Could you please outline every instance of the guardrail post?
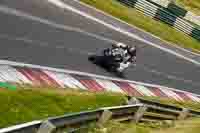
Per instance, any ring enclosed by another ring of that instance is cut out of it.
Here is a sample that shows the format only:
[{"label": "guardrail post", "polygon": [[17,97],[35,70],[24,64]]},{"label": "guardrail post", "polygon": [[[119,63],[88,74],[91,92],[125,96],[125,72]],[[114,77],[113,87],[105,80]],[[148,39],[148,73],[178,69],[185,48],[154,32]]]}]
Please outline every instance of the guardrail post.
[{"label": "guardrail post", "polygon": [[98,119],[98,124],[96,124],[100,127],[102,127],[107,121],[111,119],[112,115],[112,112],[108,110],[104,110],[99,120]]},{"label": "guardrail post", "polygon": [[127,103],[128,105],[139,104],[140,102],[137,98],[128,96]]},{"label": "guardrail post", "polygon": [[189,110],[187,108],[183,108],[179,115],[177,119],[180,120],[184,120],[189,114]]},{"label": "guardrail post", "polygon": [[56,128],[52,123],[47,120],[48,121],[44,121],[39,128],[37,132],[38,133],[52,133]]},{"label": "guardrail post", "polygon": [[147,107],[143,105],[144,106],[139,107],[139,109],[135,112],[132,122],[138,123],[139,121],[143,116],[147,109]]}]

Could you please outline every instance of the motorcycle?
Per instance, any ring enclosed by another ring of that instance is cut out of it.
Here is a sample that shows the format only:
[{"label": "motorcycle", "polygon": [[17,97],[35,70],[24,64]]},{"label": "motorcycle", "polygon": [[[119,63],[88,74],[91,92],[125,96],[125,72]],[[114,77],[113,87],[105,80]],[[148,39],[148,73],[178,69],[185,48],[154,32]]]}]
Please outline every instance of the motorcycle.
[{"label": "motorcycle", "polygon": [[123,62],[124,58],[123,60],[124,54],[123,56],[124,52],[125,51],[118,49],[111,49],[107,48],[109,49],[104,49],[102,53],[99,55],[92,55],[88,57],[89,61],[93,62],[95,64],[100,66],[104,68],[110,72],[112,72],[116,74],[116,75],[120,77],[124,77],[124,73],[125,71],[131,64],[130,62]]}]

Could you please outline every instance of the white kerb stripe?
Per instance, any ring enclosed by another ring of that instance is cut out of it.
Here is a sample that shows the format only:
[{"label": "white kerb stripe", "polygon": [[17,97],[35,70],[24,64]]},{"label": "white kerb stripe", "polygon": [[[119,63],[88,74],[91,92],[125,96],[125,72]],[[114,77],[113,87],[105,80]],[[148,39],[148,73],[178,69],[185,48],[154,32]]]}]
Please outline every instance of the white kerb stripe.
[{"label": "white kerb stripe", "polygon": [[78,87],[73,84],[74,83],[69,82],[68,78],[69,78],[65,73],[53,72],[53,73],[55,76],[56,81],[62,86],[67,87],[73,88],[77,88]]},{"label": "white kerb stripe", "polygon": [[71,88],[78,89],[83,89],[87,90],[88,89],[84,86],[77,80],[73,77],[68,74],[63,74],[62,77],[65,85],[66,85]]},{"label": "white kerb stripe", "polygon": [[6,73],[6,75],[10,77],[11,81],[16,83],[20,83],[20,81],[16,75],[16,74],[11,66],[1,66],[0,69]]},{"label": "white kerb stripe", "polygon": [[[0,76],[0,82],[6,82],[6,80],[3,79],[3,78]],[[1,75],[1,74],[0,74]]]},{"label": "white kerb stripe", "polygon": [[2,75],[0,71],[0,82],[7,82],[3,75]]},{"label": "white kerb stripe", "polygon": [[23,83],[28,84],[32,84],[32,80],[31,82],[27,77],[17,70],[15,68],[16,72],[14,72],[18,75],[17,76]]},{"label": "white kerb stripe", "polygon": [[147,88],[143,86],[139,85],[131,84],[129,85],[131,86],[137,90],[139,92],[145,96],[157,96]]},{"label": "white kerb stripe", "polygon": [[200,98],[197,97],[191,94],[187,93],[185,93],[188,97],[194,101],[199,102],[200,102]]},{"label": "white kerb stripe", "polygon": [[[147,86],[155,88],[165,88],[169,90],[182,92],[185,93],[186,93],[186,91],[179,90],[172,88],[171,88],[164,86],[152,84],[140,82],[128,80],[111,77],[108,77],[94,74],[83,72],[71,70],[67,70],[55,68],[48,67],[37,65],[23,63],[11,61],[4,60],[0,60],[0,64],[5,65],[14,66],[27,67],[37,69],[42,69],[56,72],[61,73],[70,74],[74,74],[84,76],[88,76],[90,77],[103,79],[110,80],[121,81],[129,83],[136,84],[140,85]],[[189,93],[191,94],[195,96],[200,96],[200,95],[195,94],[193,93]],[[0,76],[1,78],[1,73]],[[3,79],[4,81],[4,78]],[[188,93],[190,92],[187,92]]]},{"label": "white kerb stripe", "polygon": [[7,68],[4,66],[0,66],[0,72],[1,76],[5,81],[9,82],[13,82],[18,83],[18,80],[12,76],[10,72],[7,70],[12,68],[8,67]]},{"label": "white kerb stripe", "polygon": [[168,89],[163,88],[159,89],[166,94],[168,96],[177,100],[178,101],[184,101],[181,97],[174,92]]},{"label": "white kerb stripe", "polygon": [[117,92],[124,93],[126,92],[122,91],[123,90],[111,81],[102,79],[98,79],[94,78],[95,81],[108,91]]},{"label": "white kerb stripe", "polygon": [[54,80],[61,86],[59,87],[65,88],[64,80],[63,79],[60,75],[59,73],[51,71],[45,70],[42,71]]},{"label": "white kerb stripe", "polygon": [[31,82],[29,79],[16,69],[12,67],[8,66],[4,66],[7,67],[8,70],[11,75],[12,76],[17,80],[18,80],[19,83],[28,84],[32,84],[32,80]]}]

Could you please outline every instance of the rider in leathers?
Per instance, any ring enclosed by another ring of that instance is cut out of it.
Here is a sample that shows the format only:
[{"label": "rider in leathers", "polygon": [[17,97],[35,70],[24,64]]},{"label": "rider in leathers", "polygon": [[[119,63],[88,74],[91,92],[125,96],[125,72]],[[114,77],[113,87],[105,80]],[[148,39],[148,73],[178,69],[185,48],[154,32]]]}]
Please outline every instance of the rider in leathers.
[{"label": "rider in leathers", "polygon": [[120,55],[122,58],[123,59],[119,62],[124,63],[130,63],[136,65],[135,63],[136,61],[136,47],[134,46],[129,46],[122,43],[119,43],[112,45],[112,47],[111,51],[113,55],[117,54],[121,54]]}]

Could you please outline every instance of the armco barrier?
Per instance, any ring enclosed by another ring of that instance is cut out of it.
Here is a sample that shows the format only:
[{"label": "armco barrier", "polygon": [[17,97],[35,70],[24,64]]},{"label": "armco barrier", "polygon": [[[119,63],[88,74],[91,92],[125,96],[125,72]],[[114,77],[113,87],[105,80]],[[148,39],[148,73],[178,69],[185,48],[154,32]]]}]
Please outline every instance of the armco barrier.
[{"label": "armco barrier", "polygon": [[160,7],[163,7],[167,9],[168,11],[177,16],[185,19],[191,22],[200,26],[200,20],[198,16],[191,12],[186,10],[186,9],[183,8],[178,6],[179,5],[175,5],[177,4],[173,2],[170,2],[170,0],[146,0]]},{"label": "armco barrier", "polygon": [[[166,104],[162,104],[158,102],[148,100],[140,98],[135,99],[139,102],[137,102],[138,104],[141,103],[142,104],[154,106],[167,109],[180,112],[184,110],[184,108],[179,107],[172,105]],[[200,112],[198,111],[188,109],[188,113],[192,116],[200,116]]]},{"label": "armco barrier", "polygon": [[168,7],[169,8],[162,7],[155,4],[154,4],[148,0],[116,0],[130,7],[135,8],[140,11],[145,15],[168,24],[178,30],[183,32],[188,35],[200,41],[200,28],[197,26],[195,26],[187,21],[182,16],[186,14],[181,8],[179,8],[173,4],[169,4]]},{"label": "armco barrier", "polygon": [[[34,122],[29,122],[29,123],[11,127],[9,128],[5,128],[0,130],[0,133],[36,133],[41,132],[38,130],[43,130],[43,132],[43,133],[47,133],[45,132],[44,131],[49,129],[53,127],[59,128],[64,126],[75,125],[86,125],[90,122],[94,122],[101,118],[101,116],[105,110],[108,110],[112,112],[112,118],[114,119],[123,117],[127,117],[131,116],[133,117],[135,111],[139,108],[144,105],[139,104],[137,105],[129,105],[113,107],[101,108],[96,110],[90,111],[81,112],[77,113],[70,114],[57,117],[49,118],[47,120]],[[42,127],[42,125],[47,123],[48,121],[48,125]],[[53,125],[52,127],[48,127],[48,126],[49,125]],[[40,128],[44,128],[45,129],[42,129]],[[52,132],[47,132],[50,133]],[[28,126],[25,126],[26,125]]]},{"label": "armco barrier", "polygon": [[187,11],[186,9],[185,11],[185,9],[178,6],[173,3],[169,3],[167,9],[168,11],[175,15],[179,17],[184,17],[186,15]]},{"label": "armco barrier", "polygon": [[87,90],[93,92],[111,91],[116,92],[123,93],[132,96],[146,96],[161,97],[174,99],[178,101],[185,102],[183,101],[191,100],[196,102],[200,102],[200,96],[198,95],[183,91],[173,89],[161,86],[142,83],[137,82],[111,78],[100,76],[75,72],[68,72],[45,69],[37,68],[30,68],[28,67],[16,66],[0,65],[0,82],[4,82],[13,84],[24,84],[41,87],[45,86],[49,86],[61,88],[65,88],[80,89]]},{"label": "armco barrier", "polygon": [[2,129],[0,129],[0,133],[26,133],[24,132],[31,133],[51,133],[56,131],[54,130],[61,128],[65,126],[69,127],[72,126],[76,128],[79,128],[84,125],[85,126],[89,124],[91,122],[97,122],[97,126],[101,126],[111,119],[113,120],[122,122],[126,121],[137,122],[135,123],[142,121],[149,121],[172,120],[182,120],[190,117],[193,116],[199,117],[200,116],[200,112],[195,111],[188,109],[184,109],[169,105],[166,105],[143,100],[140,99],[138,100],[142,103],[120,106],[110,107],[106,107],[91,111],[81,112],[57,117],[49,118],[45,120],[29,122],[29,123]]}]

